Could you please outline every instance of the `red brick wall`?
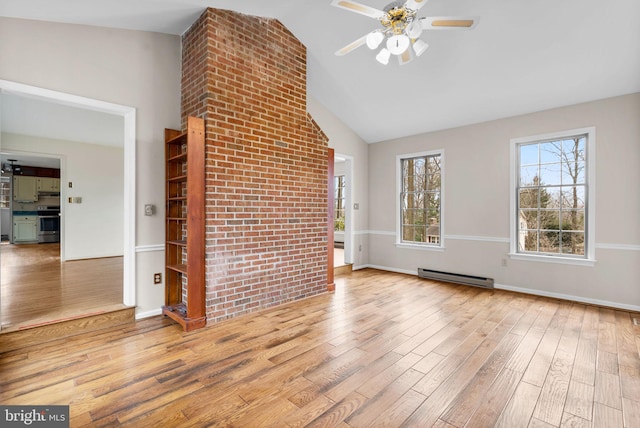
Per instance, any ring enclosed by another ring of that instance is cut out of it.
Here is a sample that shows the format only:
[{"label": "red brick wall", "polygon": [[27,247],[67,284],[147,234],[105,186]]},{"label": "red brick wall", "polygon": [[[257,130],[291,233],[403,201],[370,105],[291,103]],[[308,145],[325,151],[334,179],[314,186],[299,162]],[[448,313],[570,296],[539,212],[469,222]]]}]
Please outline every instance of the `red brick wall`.
[{"label": "red brick wall", "polygon": [[327,139],[306,113],[306,48],[277,20],[248,16],[228,11],[208,9],[183,37],[182,119],[189,115],[204,117],[206,126],[206,241],[207,317],[209,322],[217,322],[247,312],[324,292],[327,288],[326,220],[327,206],[326,180],[327,168]]}]

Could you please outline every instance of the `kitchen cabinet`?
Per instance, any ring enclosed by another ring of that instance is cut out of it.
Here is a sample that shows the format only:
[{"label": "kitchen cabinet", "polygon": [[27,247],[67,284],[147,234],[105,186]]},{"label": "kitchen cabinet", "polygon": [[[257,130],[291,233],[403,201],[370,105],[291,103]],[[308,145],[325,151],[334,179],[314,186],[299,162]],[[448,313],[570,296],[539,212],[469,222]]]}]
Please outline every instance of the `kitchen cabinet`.
[{"label": "kitchen cabinet", "polygon": [[43,192],[54,193],[60,192],[60,178],[41,177],[37,177],[37,191],[43,193]]},{"label": "kitchen cabinet", "polygon": [[13,200],[17,202],[34,202],[38,200],[37,185],[37,177],[31,176],[13,176]]},{"label": "kitchen cabinet", "polygon": [[14,242],[18,243],[21,242],[37,242],[37,216],[28,216],[14,216],[13,223]]}]

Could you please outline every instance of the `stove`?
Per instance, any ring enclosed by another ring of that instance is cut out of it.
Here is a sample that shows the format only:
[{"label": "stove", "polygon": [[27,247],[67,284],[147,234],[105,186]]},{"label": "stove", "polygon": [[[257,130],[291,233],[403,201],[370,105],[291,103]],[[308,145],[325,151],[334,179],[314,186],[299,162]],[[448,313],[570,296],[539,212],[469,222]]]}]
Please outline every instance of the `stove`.
[{"label": "stove", "polygon": [[41,243],[60,242],[60,206],[53,206],[39,205],[37,208],[38,223],[37,224],[38,242]]}]

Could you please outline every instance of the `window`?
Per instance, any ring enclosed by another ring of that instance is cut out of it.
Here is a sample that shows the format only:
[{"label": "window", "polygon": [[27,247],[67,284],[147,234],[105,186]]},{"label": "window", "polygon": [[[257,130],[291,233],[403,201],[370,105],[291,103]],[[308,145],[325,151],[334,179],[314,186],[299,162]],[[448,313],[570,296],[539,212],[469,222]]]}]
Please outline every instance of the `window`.
[{"label": "window", "polygon": [[553,257],[563,259],[593,259],[593,229],[589,223],[593,197],[589,190],[593,188],[593,146],[596,132],[591,128],[579,130],[569,131],[550,136],[543,136],[512,140],[512,157],[515,165],[512,175],[513,211],[511,251],[515,255]]},{"label": "window", "polygon": [[400,206],[399,211],[399,244],[421,245],[442,248],[443,244],[442,235],[442,184],[443,178],[442,165],[443,155],[441,151],[424,153],[399,157]]},{"label": "window", "polygon": [[0,181],[0,208],[9,208],[10,206],[11,191],[10,182],[10,177],[2,177]]},{"label": "window", "polygon": [[334,184],[335,193],[334,202],[334,231],[345,231],[345,175],[335,176],[334,179],[335,183]]}]

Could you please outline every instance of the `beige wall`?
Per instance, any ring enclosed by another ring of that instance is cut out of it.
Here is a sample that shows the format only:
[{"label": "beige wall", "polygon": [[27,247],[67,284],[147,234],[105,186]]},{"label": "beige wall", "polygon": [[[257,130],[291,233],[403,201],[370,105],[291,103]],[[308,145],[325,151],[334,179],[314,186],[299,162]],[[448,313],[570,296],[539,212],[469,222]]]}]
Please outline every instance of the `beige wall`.
[{"label": "beige wall", "polygon": [[[354,202],[360,203],[360,210],[354,212],[355,267],[374,266],[414,273],[418,266],[493,277],[499,285],[528,289],[541,294],[555,294],[600,302],[612,302],[640,307],[640,221],[640,193],[636,190],[640,179],[640,94],[636,94],[465,127],[384,142],[368,146],[330,112],[310,96],[307,108],[330,139],[329,145],[338,153],[354,157]],[[163,302],[163,286],[152,285],[152,272],[163,272],[164,252],[157,249],[164,241],[163,128],[180,126],[180,38],[171,35],[0,18],[0,79],[12,81],[129,106],[137,108],[136,192],[137,298],[140,313],[157,310]],[[595,126],[597,135],[596,212],[596,263],[594,267],[570,266],[509,260],[507,267],[500,266],[501,259],[507,257],[509,229],[509,139],[577,128]],[[446,239],[446,251],[439,253],[395,248],[395,155],[445,148],[446,174],[445,234],[464,239]],[[142,208],[146,202],[156,204],[159,213],[153,217],[144,217]]]},{"label": "beige wall", "polygon": [[[61,185],[60,203],[62,210],[62,227],[64,231],[63,253],[66,260],[119,256],[123,255],[123,243],[124,225],[123,210],[124,166],[123,162],[124,152],[121,147],[88,144],[2,133],[2,151],[34,152],[61,156]],[[82,197],[82,203],[69,204],[65,202],[68,197]],[[72,190],[66,186],[67,181],[73,183]]]},{"label": "beige wall", "polygon": [[[370,230],[369,265],[414,274],[419,267],[495,278],[498,286],[541,294],[578,299],[587,302],[616,304],[621,307],[640,309],[640,228],[638,220],[640,209],[640,193],[637,189],[640,182],[640,93],[479,124],[404,138],[370,145],[368,170],[377,172],[369,180],[370,197],[369,224]],[[596,266],[575,266],[509,259],[509,152],[511,139],[587,127],[596,127]],[[439,252],[398,248],[395,244],[396,196],[395,162],[398,155],[437,149],[445,149],[445,252]],[[507,267],[501,266],[501,259],[507,259]]]},{"label": "beige wall", "polygon": [[[163,303],[164,287],[152,284],[153,272],[164,272],[163,248],[164,244],[164,127],[180,128],[180,37],[154,33],[4,18],[0,18],[0,79],[11,81],[136,108],[136,245],[150,251],[139,251],[136,255],[136,277],[138,314],[158,310]],[[144,217],[143,207],[146,203],[155,204],[158,209],[156,216]]]},{"label": "beige wall", "polygon": [[368,262],[368,250],[369,246],[368,237],[369,220],[368,213],[369,208],[368,187],[369,176],[368,171],[368,159],[369,145],[349,128],[337,117],[311,96],[307,97],[307,109],[329,139],[329,147],[334,148],[336,154],[352,157],[352,169],[353,173],[352,182],[352,203],[359,203],[359,210],[352,210],[353,248],[353,261],[354,269],[366,266]]}]

